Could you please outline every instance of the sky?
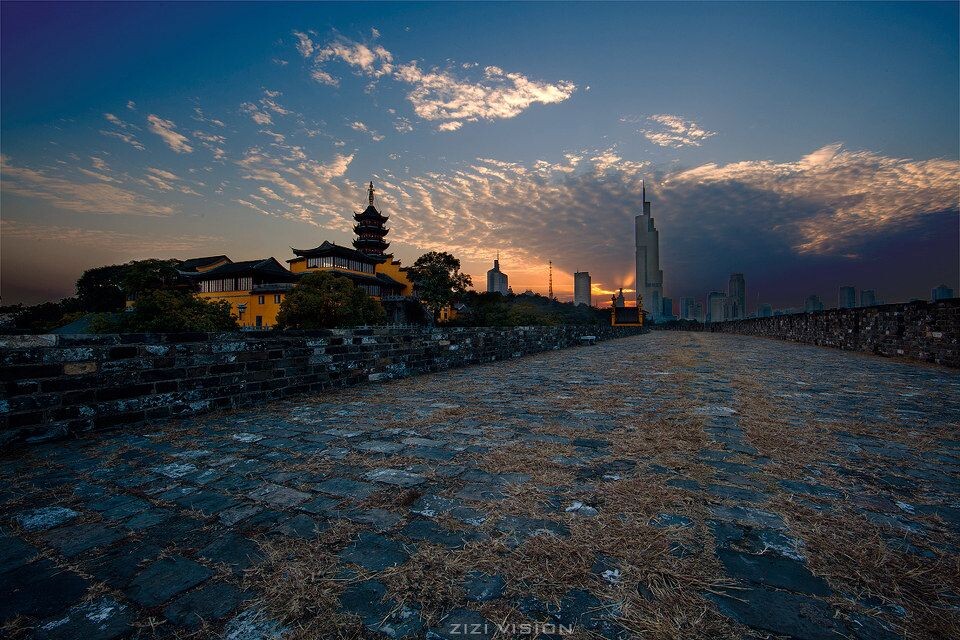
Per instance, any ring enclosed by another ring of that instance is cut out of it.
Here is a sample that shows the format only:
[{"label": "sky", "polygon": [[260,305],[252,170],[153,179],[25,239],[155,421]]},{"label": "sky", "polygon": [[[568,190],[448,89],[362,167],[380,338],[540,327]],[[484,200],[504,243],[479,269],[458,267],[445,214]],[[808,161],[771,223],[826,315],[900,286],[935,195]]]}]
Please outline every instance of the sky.
[{"label": "sky", "polygon": [[3,2],[0,9],[0,291],[3,304],[40,302],[69,296],[83,269],[151,257],[293,258],[290,247],[311,248],[327,240],[350,246],[353,213],[365,207],[367,182],[374,181],[378,206],[389,218],[391,250],[406,265],[430,249],[452,252],[481,289],[496,253],[514,291],[546,291],[550,260],[557,297],[571,299],[574,270],[591,272],[596,303],[607,302],[613,290],[634,288],[633,226],[644,182],[659,232],[665,295],[676,299],[725,290],[730,272],[745,273],[749,311],[759,302],[796,308],[812,293],[835,305],[839,285],[873,288],[885,302],[927,297],[940,282],[960,290],[960,93],[957,3],[636,3],[585,4],[25,3]]}]

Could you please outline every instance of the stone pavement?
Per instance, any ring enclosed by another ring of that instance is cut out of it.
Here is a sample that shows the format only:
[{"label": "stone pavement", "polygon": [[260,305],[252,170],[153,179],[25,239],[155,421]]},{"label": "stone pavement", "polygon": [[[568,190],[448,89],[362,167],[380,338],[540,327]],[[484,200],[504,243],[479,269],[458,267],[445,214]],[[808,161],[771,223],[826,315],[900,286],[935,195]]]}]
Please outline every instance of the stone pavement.
[{"label": "stone pavement", "polygon": [[188,637],[263,638],[394,637],[464,638],[521,637],[689,638],[693,637],[896,638],[950,637],[960,625],[960,372],[765,339],[717,334],[656,333],[510,361],[293,399],[264,406],[30,448],[0,460],[0,636],[50,638]]}]

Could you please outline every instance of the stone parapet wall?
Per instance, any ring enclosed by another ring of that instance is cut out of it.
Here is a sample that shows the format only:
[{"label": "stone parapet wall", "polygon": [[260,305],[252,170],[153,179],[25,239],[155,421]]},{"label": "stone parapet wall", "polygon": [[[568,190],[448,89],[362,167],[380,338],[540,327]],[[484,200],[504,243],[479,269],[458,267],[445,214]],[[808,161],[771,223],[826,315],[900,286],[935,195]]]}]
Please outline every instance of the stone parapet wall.
[{"label": "stone parapet wall", "polygon": [[707,331],[768,337],[842,349],[867,352],[885,356],[902,357],[960,368],[960,298],[935,302],[916,302],[849,309],[833,309],[824,311],[706,324]]},{"label": "stone parapet wall", "polygon": [[583,344],[582,337],[588,335],[604,340],[638,334],[638,328],[599,326],[498,328],[384,328],[311,332],[267,332],[160,334],[0,336],[0,449],[20,443],[38,442],[99,429],[141,423],[213,410],[245,406],[297,394],[505,359]]}]

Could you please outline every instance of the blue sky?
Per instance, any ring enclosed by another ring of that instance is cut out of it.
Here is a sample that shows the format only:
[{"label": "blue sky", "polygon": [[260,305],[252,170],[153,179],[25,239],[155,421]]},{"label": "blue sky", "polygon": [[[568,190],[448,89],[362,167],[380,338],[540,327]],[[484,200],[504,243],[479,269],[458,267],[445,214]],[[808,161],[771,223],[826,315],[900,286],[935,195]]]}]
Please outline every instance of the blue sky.
[{"label": "blue sky", "polygon": [[958,286],[958,4],[657,4],[3,4],[0,66],[0,150],[3,154],[0,283],[4,303],[61,298],[84,268],[142,257],[227,254],[235,259],[290,258],[289,246],[314,246],[326,239],[348,244],[350,215],[364,203],[363,182],[373,179],[392,226],[392,250],[407,263],[428,249],[449,249],[480,282],[496,250],[515,290],[546,290],[546,262],[553,259],[557,292],[570,295],[573,270],[591,270],[597,293],[632,284],[632,217],[639,209],[639,180],[646,180],[659,227],[666,296],[699,296],[724,287],[730,271],[744,271],[750,299],[797,307],[810,292],[832,301],[840,284],[879,289],[880,298],[895,300],[926,295],[938,282]]}]

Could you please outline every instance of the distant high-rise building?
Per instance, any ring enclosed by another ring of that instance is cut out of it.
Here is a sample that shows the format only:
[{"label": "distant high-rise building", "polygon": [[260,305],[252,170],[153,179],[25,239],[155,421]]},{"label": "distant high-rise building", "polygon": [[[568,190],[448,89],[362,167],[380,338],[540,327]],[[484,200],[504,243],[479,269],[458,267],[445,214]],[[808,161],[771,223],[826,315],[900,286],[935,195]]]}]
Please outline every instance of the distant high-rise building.
[{"label": "distant high-rise building", "polygon": [[745,281],[743,273],[734,273],[730,275],[728,290],[728,296],[729,312],[728,319],[741,319],[746,317],[746,302]]},{"label": "distant high-rise building", "polygon": [[940,285],[933,289],[931,294],[931,298],[933,301],[944,300],[954,298],[954,290],[941,283]]},{"label": "distant high-rise building", "polygon": [[762,303],[758,305],[757,312],[757,317],[773,317],[773,310],[771,305],[767,303]]},{"label": "distant high-rise building", "polygon": [[673,302],[672,298],[667,297],[663,297],[662,302],[662,309],[661,318],[665,320],[671,320],[675,319],[673,311]]},{"label": "distant high-rise building", "polygon": [[806,298],[804,307],[804,311],[808,313],[813,312],[819,311],[823,311],[824,307],[823,303],[820,297],[816,294],[812,294]]},{"label": "distant high-rise building", "polygon": [[695,318],[696,302],[694,298],[686,297],[682,297],[680,300],[680,318],[686,320],[694,320]]},{"label": "distant high-rise building", "polygon": [[872,289],[865,289],[861,290],[860,297],[860,307],[866,307],[874,306],[877,304],[876,291]]},{"label": "distant high-rise building", "polygon": [[839,288],[838,301],[838,308],[845,309],[855,308],[856,304],[856,289],[852,286],[842,286]]},{"label": "distant high-rise building", "polygon": [[487,293],[500,293],[506,296],[509,292],[508,281],[508,276],[500,271],[499,260],[498,258],[494,260],[493,268],[487,271]]},{"label": "distant high-rise building", "polygon": [[662,301],[663,273],[660,269],[659,254],[659,234],[651,214],[651,203],[646,201],[644,184],[642,196],[643,212],[635,217],[636,277],[636,290],[642,297],[642,308],[649,313],[654,320],[658,319],[662,311]]},{"label": "distant high-rise building", "polygon": [[722,292],[710,292],[707,298],[707,322],[722,322],[727,320],[728,302],[727,296]]},{"label": "distant high-rise building", "polygon": [[591,279],[589,272],[575,272],[574,277],[574,304],[581,305],[592,306]]},{"label": "distant high-rise building", "polygon": [[699,322],[705,322],[703,303],[699,301],[695,301],[694,315],[693,319]]}]

